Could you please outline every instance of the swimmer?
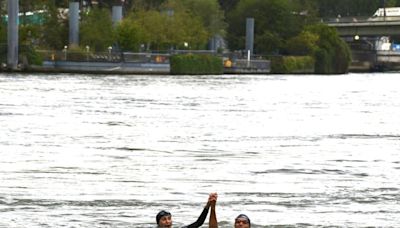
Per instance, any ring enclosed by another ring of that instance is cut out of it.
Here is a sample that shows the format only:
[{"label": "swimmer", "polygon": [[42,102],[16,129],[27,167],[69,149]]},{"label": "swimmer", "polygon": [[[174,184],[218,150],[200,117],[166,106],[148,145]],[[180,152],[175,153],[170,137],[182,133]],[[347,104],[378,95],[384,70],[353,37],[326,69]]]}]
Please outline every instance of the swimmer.
[{"label": "swimmer", "polygon": [[235,219],[235,221],[234,228],[250,228],[251,226],[250,220],[248,216],[244,214],[242,214],[238,215]]},{"label": "swimmer", "polygon": [[[209,196],[208,201],[202,212],[198,218],[197,221],[189,225],[182,227],[183,228],[197,228],[203,225],[204,222],[208,214],[209,209],[213,201],[216,201],[217,195],[216,193],[211,193]],[[172,228],[173,223],[172,220],[172,216],[170,212],[163,210],[156,215],[156,220],[158,227],[159,228]]]}]

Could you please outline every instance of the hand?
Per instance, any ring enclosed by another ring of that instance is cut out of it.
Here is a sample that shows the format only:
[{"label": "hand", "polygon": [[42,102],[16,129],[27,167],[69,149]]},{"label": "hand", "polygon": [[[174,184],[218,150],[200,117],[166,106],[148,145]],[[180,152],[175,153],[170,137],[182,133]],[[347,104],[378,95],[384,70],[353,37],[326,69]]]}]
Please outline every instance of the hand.
[{"label": "hand", "polygon": [[210,202],[211,206],[215,206],[216,205],[217,197],[218,199],[218,194],[216,193],[210,193],[208,201],[209,204]]}]

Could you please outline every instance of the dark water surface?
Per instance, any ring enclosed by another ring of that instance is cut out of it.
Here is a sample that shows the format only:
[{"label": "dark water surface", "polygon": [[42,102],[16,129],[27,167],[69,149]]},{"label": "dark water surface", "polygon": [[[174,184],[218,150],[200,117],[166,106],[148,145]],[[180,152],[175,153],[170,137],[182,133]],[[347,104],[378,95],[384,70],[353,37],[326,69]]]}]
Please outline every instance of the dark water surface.
[{"label": "dark water surface", "polygon": [[217,215],[221,227],[232,227],[233,218],[240,213],[247,213],[255,227],[271,227],[279,225],[283,227],[400,227],[400,74],[354,74],[339,76],[204,76],[200,77],[148,76],[34,75],[13,75],[1,74],[0,82],[0,227],[154,227],[156,213],[162,209],[170,210],[177,225],[187,224],[196,220],[210,192],[219,192]]}]

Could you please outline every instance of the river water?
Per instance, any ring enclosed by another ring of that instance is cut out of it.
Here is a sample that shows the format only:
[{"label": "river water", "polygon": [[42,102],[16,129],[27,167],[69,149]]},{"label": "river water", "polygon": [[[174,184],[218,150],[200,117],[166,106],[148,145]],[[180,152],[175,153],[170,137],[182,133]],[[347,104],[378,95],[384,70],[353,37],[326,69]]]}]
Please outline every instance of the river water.
[{"label": "river water", "polygon": [[171,210],[176,227],[194,222],[205,204],[210,192],[218,192],[217,215],[220,227],[232,227],[234,218],[241,213],[247,214],[255,227],[399,227],[400,217],[400,74],[354,74],[335,76],[280,76],[235,75],[217,76],[139,76],[59,74],[55,75],[17,75],[1,74],[0,82],[0,227],[155,227],[155,214],[162,209]]}]

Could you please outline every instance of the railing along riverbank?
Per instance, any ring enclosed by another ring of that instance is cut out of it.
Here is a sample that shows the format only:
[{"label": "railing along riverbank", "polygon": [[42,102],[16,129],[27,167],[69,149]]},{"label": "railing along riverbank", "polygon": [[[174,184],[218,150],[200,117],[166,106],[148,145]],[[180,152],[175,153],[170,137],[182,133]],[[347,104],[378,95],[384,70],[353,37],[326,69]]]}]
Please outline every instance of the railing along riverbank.
[{"label": "railing along riverbank", "polygon": [[203,54],[214,55],[220,57],[224,66],[224,73],[233,74],[242,74],[246,73],[262,74],[270,72],[270,61],[254,57],[249,60],[236,53],[226,53],[222,54],[214,51],[202,50],[176,50],[169,52],[142,52],[138,53],[130,52],[122,52],[112,51],[104,52],[74,51],[65,49],[61,51],[44,51],[46,50],[37,51],[42,59],[42,65],[34,65],[24,62],[21,67],[25,70],[40,72],[75,72],[98,73],[144,74],[170,74],[170,56],[178,54]]}]

